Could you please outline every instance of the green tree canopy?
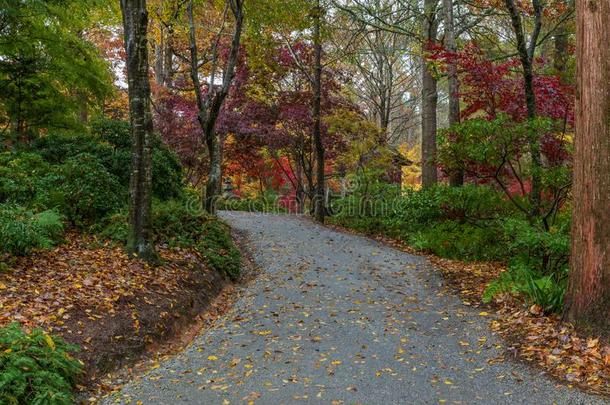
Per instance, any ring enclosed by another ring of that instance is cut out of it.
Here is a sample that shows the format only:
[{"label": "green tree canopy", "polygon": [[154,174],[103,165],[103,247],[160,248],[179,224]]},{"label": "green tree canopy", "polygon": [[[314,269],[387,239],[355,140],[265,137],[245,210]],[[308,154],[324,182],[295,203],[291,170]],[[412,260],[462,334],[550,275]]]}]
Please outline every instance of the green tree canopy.
[{"label": "green tree canopy", "polygon": [[87,31],[101,14],[93,12],[105,7],[108,3],[98,0],[0,0],[0,98],[0,133],[3,137],[10,133],[23,137],[34,134],[41,128],[66,128],[79,126],[79,113],[98,104],[111,89],[111,77],[107,63],[100,56],[95,46],[87,40]]}]

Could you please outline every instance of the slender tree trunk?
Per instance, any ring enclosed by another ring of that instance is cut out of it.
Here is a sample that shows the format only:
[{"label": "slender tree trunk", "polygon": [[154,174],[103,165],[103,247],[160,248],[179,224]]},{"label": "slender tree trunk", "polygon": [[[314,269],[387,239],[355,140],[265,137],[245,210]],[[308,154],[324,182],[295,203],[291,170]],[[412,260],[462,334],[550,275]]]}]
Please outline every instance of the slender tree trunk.
[{"label": "slender tree trunk", "polygon": [[575,321],[586,321],[606,327],[610,324],[610,216],[608,211],[610,204],[610,1],[593,2],[577,0],[577,64],[576,127],[573,182],[572,247],[569,284],[565,302],[565,313],[568,319]]},{"label": "slender tree trunk", "polygon": [[302,165],[299,158],[296,156],[295,163],[295,180],[296,184],[295,197],[297,205],[297,210],[299,214],[303,214],[304,210],[305,193],[303,183],[303,170]]},{"label": "slender tree trunk", "polygon": [[164,40],[163,29],[161,29],[160,41],[154,44],[154,66],[155,80],[156,84],[161,85],[164,83],[164,52],[163,45],[164,47],[163,40]]},{"label": "slender tree trunk", "polygon": [[[452,126],[460,123],[459,88],[456,62],[451,61],[448,67],[448,80],[447,78],[449,103],[448,116],[448,124]],[[453,0],[443,0],[444,12],[445,34],[445,48],[451,52],[456,52],[457,48],[455,38],[453,14]],[[451,171],[449,181],[450,185],[457,187],[463,185],[464,179],[464,172],[460,169]]]},{"label": "slender tree trunk", "polygon": [[558,74],[563,82],[566,70],[566,66],[568,54],[568,34],[565,25],[560,25],[556,30],[554,38],[554,49],[553,64],[556,74]]},{"label": "slender tree trunk", "polygon": [[[428,64],[425,57],[422,57],[421,63],[422,65],[422,186],[429,187],[434,185],[438,182],[436,158],[437,106],[438,95],[437,94],[437,81],[434,76],[431,68]],[[436,40],[437,32],[436,12],[437,0],[424,0],[424,49],[431,43]]]},{"label": "slender tree trunk", "polygon": [[[524,81],[524,89],[526,98],[527,116],[530,121],[537,117],[537,110],[535,93],[533,81],[533,60],[539,34],[541,29],[542,5],[539,0],[532,0],[532,4],[535,12],[535,26],[528,46],[525,35],[520,12],[515,4],[514,0],[505,0],[505,4],[509,12],[514,33],[516,38],[518,51],[522,68],[522,73]],[[542,166],[542,160],[539,137],[532,137],[529,146],[532,163],[531,188],[530,197],[532,207],[531,210],[531,217],[535,218],[540,215],[541,197],[541,178],[540,174]]]},{"label": "slender tree trunk", "polygon": [[321,27],[322,9],[320,5],[320,0],[317,0],[316,7],[314,11],[314,25],[313,29],[314,45],[314,64],[313,96],[314,96],[312,112],[314,124],[313,133],[316,162],[316,193],[314,199],[314,207],[315,217],[319,222],[323,223],[325,219],[325,165],[324,158],[325,152],[322,140],[321,127],[321,97],[322,75],[322,68],[321,59],[322,55],[321,32],[320,34]]},{"label": "slender tree trunk", "polygon": [[193,12],[193,4],[191,0],[187,7],[189,23],[189,36],[191,60],[190,73],[196,96],[198,110],[198,120],[203,133],[203,139],[207,148],[210,166],[205,187],[202,196],[204,209],[211,214],[216,214],[216,200],[219,195],[221,186],[222,157],[218,135],[214,129],[223,104],[231,87],[239,54],[240,42],[243,24],[243,0],[227,0],[228,5],[234,17],[234,28],[231,45],[225,68],[223,74],[222,85],[217,89],[214,84],[214,79],[216,71],[218,58],[218,50],[215,45],[212,50],[212,73],[207,93],[203,96],[199,76],[199,59],[196,38],[196,33]]},{"label": "slender tree trunk", "polygon": [[[566,20],[556,28],[553,40],[554,47],[553,52],[553,65],[555,72],[559,76],[562,83],[570,82],[572,79],[566,76],[567,63],[569,55],[568,48],[568,40],[569,36],[568,27],[568,22]],[[574,0],[566,0],[563,2],[567,7],[566,13],[573,12],[575,6],[574,4]]]},{"label": "slender tree trunk", "polygon": [[132,168],[130,183],[130,208],[129,217],[130,227],[127,248],[128,252],[139,256],[150,261],[157,258],[152,240],[151,216],[152,172],[152,146],[153,124],[150,105],[150,85],[148,75],[148,57],[147,34],[148,15],[146,5],[146,0],[121,0],[121,7],[123,19],[125,46],[127,57],[127,73],[128,77],[130,116],[133,143]]}]

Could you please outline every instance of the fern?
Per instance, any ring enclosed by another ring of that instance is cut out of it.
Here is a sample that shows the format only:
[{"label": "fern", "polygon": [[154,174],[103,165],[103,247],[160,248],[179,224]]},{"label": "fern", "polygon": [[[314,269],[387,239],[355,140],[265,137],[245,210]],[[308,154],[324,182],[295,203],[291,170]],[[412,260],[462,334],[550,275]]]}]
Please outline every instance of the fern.
[{"label": "fern", "polygon": [[82,364],[69,354],[77,349],[56,337],[50,336],[40,329],[35,329],[31,333],[27,333],[20,328],[18,324],[13,324],[0,329],[0,404],[25,404],[66,405],[74,403],[72,391],[77,378],[82,371]]},{"label": "fern", "polygon": [[20,206],[6,205],[0,205],[0,238],[3,242],[0,248],[0,251],[16,255],[27,255],[33,248],[48,248],[54,245],[56,241],[60,239],[63,232],[63,225],[61,216],[53,211],[46,211],[36,214]]}]

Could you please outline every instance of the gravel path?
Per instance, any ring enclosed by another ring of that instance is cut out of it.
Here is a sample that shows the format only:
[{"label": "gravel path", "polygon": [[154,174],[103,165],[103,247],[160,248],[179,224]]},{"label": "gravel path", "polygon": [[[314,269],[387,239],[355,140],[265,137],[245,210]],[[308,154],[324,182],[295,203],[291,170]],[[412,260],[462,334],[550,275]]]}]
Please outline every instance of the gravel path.
[{"label": "gravel path", "polygon": [[441,403],[520,404],[575,404],[608,403],[600,399],[562,386],[526,366],[502,359],[501,344],[488,328],[489,318],[461,304],[460,300],[440,290],[442,281],[423,258],[403,253],[366,238],[336,232],[299,217],[226,212],[221,215],[234,227],[249,232],[255,259],[263,272],[242,291],[242,296],[231,311],[212,328],[196,338],[185,351],[131,382],[117,395],[105,403],[182,404],[229,404],[253,402],[257,404],[319,403],[326,404],[437,404]]}]

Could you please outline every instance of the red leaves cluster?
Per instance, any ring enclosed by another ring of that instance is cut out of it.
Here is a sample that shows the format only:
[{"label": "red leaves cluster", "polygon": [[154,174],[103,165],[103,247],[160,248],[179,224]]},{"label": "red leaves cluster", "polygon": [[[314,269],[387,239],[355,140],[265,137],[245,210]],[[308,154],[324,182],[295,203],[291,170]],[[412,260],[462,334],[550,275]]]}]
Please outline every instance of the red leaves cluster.
[{"label": "red leaves cluster", "polygon": [[[483,110],[490,119],[495,118],[498,113],[506,113],[516,121],[523,121],[527,115],[523,79],[519,72],[521,62],[515,57],[502,62],[497,62],[487,58],[483,51],[474,43],[468,43],[462,51],[450,52],[438,45],[429,47],[429,59],[439,61],[445,67],[449,64],[455,64],[457,68],[460,82],[460,96],[466,105],[462,113],[462,118],[467,118]],[[573,86],[563,84],[557,76],[540,74],[536,72],[534,78],[534,87],[536,98],[538,114],[541,116],[564,121],[569,125],[573,125],[574,115],[574,91]],[[536,71],[540,71],[546,61],[538,57],[535,64]]]}]

